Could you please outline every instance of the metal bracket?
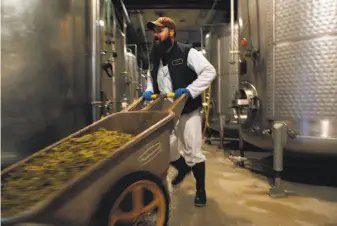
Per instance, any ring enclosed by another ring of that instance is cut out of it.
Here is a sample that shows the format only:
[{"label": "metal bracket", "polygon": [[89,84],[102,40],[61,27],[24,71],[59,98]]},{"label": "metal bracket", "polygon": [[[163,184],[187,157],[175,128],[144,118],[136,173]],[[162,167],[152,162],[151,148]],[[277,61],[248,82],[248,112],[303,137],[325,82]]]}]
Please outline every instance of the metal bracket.
[{"label": "metal bracket", "polygon": [[260,101],[258,97],[256,96],[255,96],[249,100],[249,105],[250,109],[254,110],[258,110],[260,106]]}]

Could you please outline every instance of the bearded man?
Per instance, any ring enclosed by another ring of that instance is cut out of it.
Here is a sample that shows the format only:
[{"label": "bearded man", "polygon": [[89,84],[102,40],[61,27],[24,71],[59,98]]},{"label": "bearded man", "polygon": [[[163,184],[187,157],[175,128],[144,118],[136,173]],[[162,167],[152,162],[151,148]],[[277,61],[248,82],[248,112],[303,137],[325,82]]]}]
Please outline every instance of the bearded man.
[{"label": "bearded man", "polygon": [[154,37],[153,46],[151,54],[151,72],[147,82],[147,88],[143,95],[144,100],[151,100],[151,94],[160,94],[175,93],[175,98],[179,98],[185,92],[189,97],[175,128],[170,138],[170,164],[177,169],[178,173],[171,183],[175,186],[181,183],[186,176],[192,171],[196,182],[196,193],[194,201],[195,206],[200,207],[206,205],[205,174],[205,163],[206,159],[201,149],[202,143],[202,119],[201,115],[202,103],[201,93],[212,83],[216,76],[216,70],[203,55],[190,45],[175,41],[176,33],[176,24],[170,17],[160,17],[155,21],[147,23],[147,28],[153,31]]}]

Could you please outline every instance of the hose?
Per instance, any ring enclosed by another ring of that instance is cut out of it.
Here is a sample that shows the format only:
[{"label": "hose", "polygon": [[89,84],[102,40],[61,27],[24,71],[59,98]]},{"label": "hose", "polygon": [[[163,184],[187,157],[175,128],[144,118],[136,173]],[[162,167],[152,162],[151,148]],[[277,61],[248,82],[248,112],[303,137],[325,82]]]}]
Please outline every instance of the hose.
[{"label": "hose", "polygon": [[206,93],[208,89],[208,95],[207,105],[203,107],[204,109],[205,118],[204,129],[202,134],[202,138],[204,138],[207,128],[209,128],[209,116],[211,100],[211,86],[210,84],[207,90],[205,90],[203,93],[203,100],[204,104],[206,101],[206,97],[207,93]]}]

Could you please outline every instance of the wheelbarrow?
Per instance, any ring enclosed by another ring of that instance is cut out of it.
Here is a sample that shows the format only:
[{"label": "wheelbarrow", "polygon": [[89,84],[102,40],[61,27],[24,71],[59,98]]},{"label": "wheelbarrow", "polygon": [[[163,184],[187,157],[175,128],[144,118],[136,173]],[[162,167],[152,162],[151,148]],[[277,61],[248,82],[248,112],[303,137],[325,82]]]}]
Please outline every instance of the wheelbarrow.
[{"label": "wheelbarrow", "polygon": [[169,216],[169,197],[167,189],[166,178],[169,165],[169,137],[182,111],[188,97],[184,94],[163,110],[157,110],[166,96],[157,96],[153,102],[144,108],[141,107],[142,98],[137,100],[121,112],[112,114],[53,144],[4,170],[1,174],[2,180],[17,168],[32,158],[50,150],[69,139],[79,137],[96,131],[102,128],[109,130],[118,130],[122,132],[134,134],[134,138],[119,148],[112,154],[103,160],[91,166],[78,177],[72,178],[60,189],[55,191],[32,207],[18,214],[1,218],[1,225],[12,225],[85,226],[149,225],[163,226],[167,224]]}]

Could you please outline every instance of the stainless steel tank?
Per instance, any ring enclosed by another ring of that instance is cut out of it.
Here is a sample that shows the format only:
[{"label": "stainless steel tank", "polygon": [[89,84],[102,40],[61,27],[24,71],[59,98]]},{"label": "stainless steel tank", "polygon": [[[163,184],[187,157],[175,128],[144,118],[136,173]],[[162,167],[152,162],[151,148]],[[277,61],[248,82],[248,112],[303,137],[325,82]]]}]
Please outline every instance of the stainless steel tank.
[{"label": "stainless steel tank", "polygon": [[[205,37],[205,49],[204,53],[206,57],[215,68],[217,72],[217,76],[212,84],[211,91],[211,95],[214,99],[216,110],[217,116],[213,115],[212,120],[219,120],[219,117],[223,117],[224,120],[227,119],[227,125],[233,122],[233,117],[232,110],[230,109],[235,93],[238,89],[238,78],[239,58],[237,54],[236,55],[233,62],[231,62],[231,56],[230,52],[232,48],[231,43],[231,27],[227,24],[216,24],[208,27],[209,31]],[[233,50],[237,52],[239,48],[238,39],[238,27],[237,23],[234,27],[234,43]],[[223,121],[221,124],[225,126]]]},{"label": "stainless steel tank", "polygon": [[243,40],[241,50],[242,69],[246,67],[247,71],[241,69],[240,82],[240,90],[237,94],[237,104],[241,106],[241,111],[243,126],[243,138],[248,142],[265,149],[272,149],[271,125],[276,121],[281,121],[286,124],[288,136],[293,137],[297,133],[296,139],[287,139],[285,149],[290,151],[304,153],[337,154],[337,0],[280,0],[266,1],[258,0],[256,1],[240,1],[238,6],[239,12],[240,40]]},{"label": "stainless steel tank", "polygon": [[92,63],[90,43],[87,38],[91,36],[90,12],[87,8],[91,9],[90,1],[78,1],[30,0],[24,1],[2,0],[1,5],[1,105],[1,148],[2,154],[1,158],[2,168],[66,136],[87,125],[92,121],[91,117],[91,67]]},{"label": "stainless steel tank", "polygon": [[[116,38],[115,51],[117,55],[115,59],[115,63],[113,76],[111,78],[105,75],[102,76],[102,88],[105,92],[108,99],[112,101],[113,106],[112,107],[112,112],[117,112],[123,109],[121,105],[125,96],[128,96],[129,90],[128,82],[128,78],[126,56],[126,47],[123,38],[124,38],[124,34],[120,29],[116,29]],[[109,46],[105,46],[105,48],[109,48]]]},{"label": "stainless steel tank", "polygon": [[104,29],[104,23],[106,6],[103,0],[70,1],[36,0],[27,0],[20,4],[16,1],[4,0],[2,4],[1,45],[1,70],[2,138],[1,146],[2,154],[2,166],[4,167],[23,158],[32,153],[43,148],[84,127],[100,118],[100,109],[97,104],[91,103],[101,101],[101,90],[105,91],[109,100],[116,104],[115,112],[121,109],[120,104],[123,98],[123,94],[129,91],[125,79],[125,35],[117,28],[115,33],[115,51],[117,55],[114,69],[114,77],[110,78],[102,73],[101,63],[105,60],[102,50],[107,50],[110,46],[104,45],[106,40]]},{"label": "stainless steel tank", "polygon": [[129,82],[129,91],[128,96],[130,100],[131,101],[132,101],[137,98],[138,98],[139,94],[137,91],[137,88],[139,84],[140,69],[138,67],[137,63],[137,59],[135,55],[130,50],[126,52],[126,60],[128,68],[127,70],[128,74]]}]

